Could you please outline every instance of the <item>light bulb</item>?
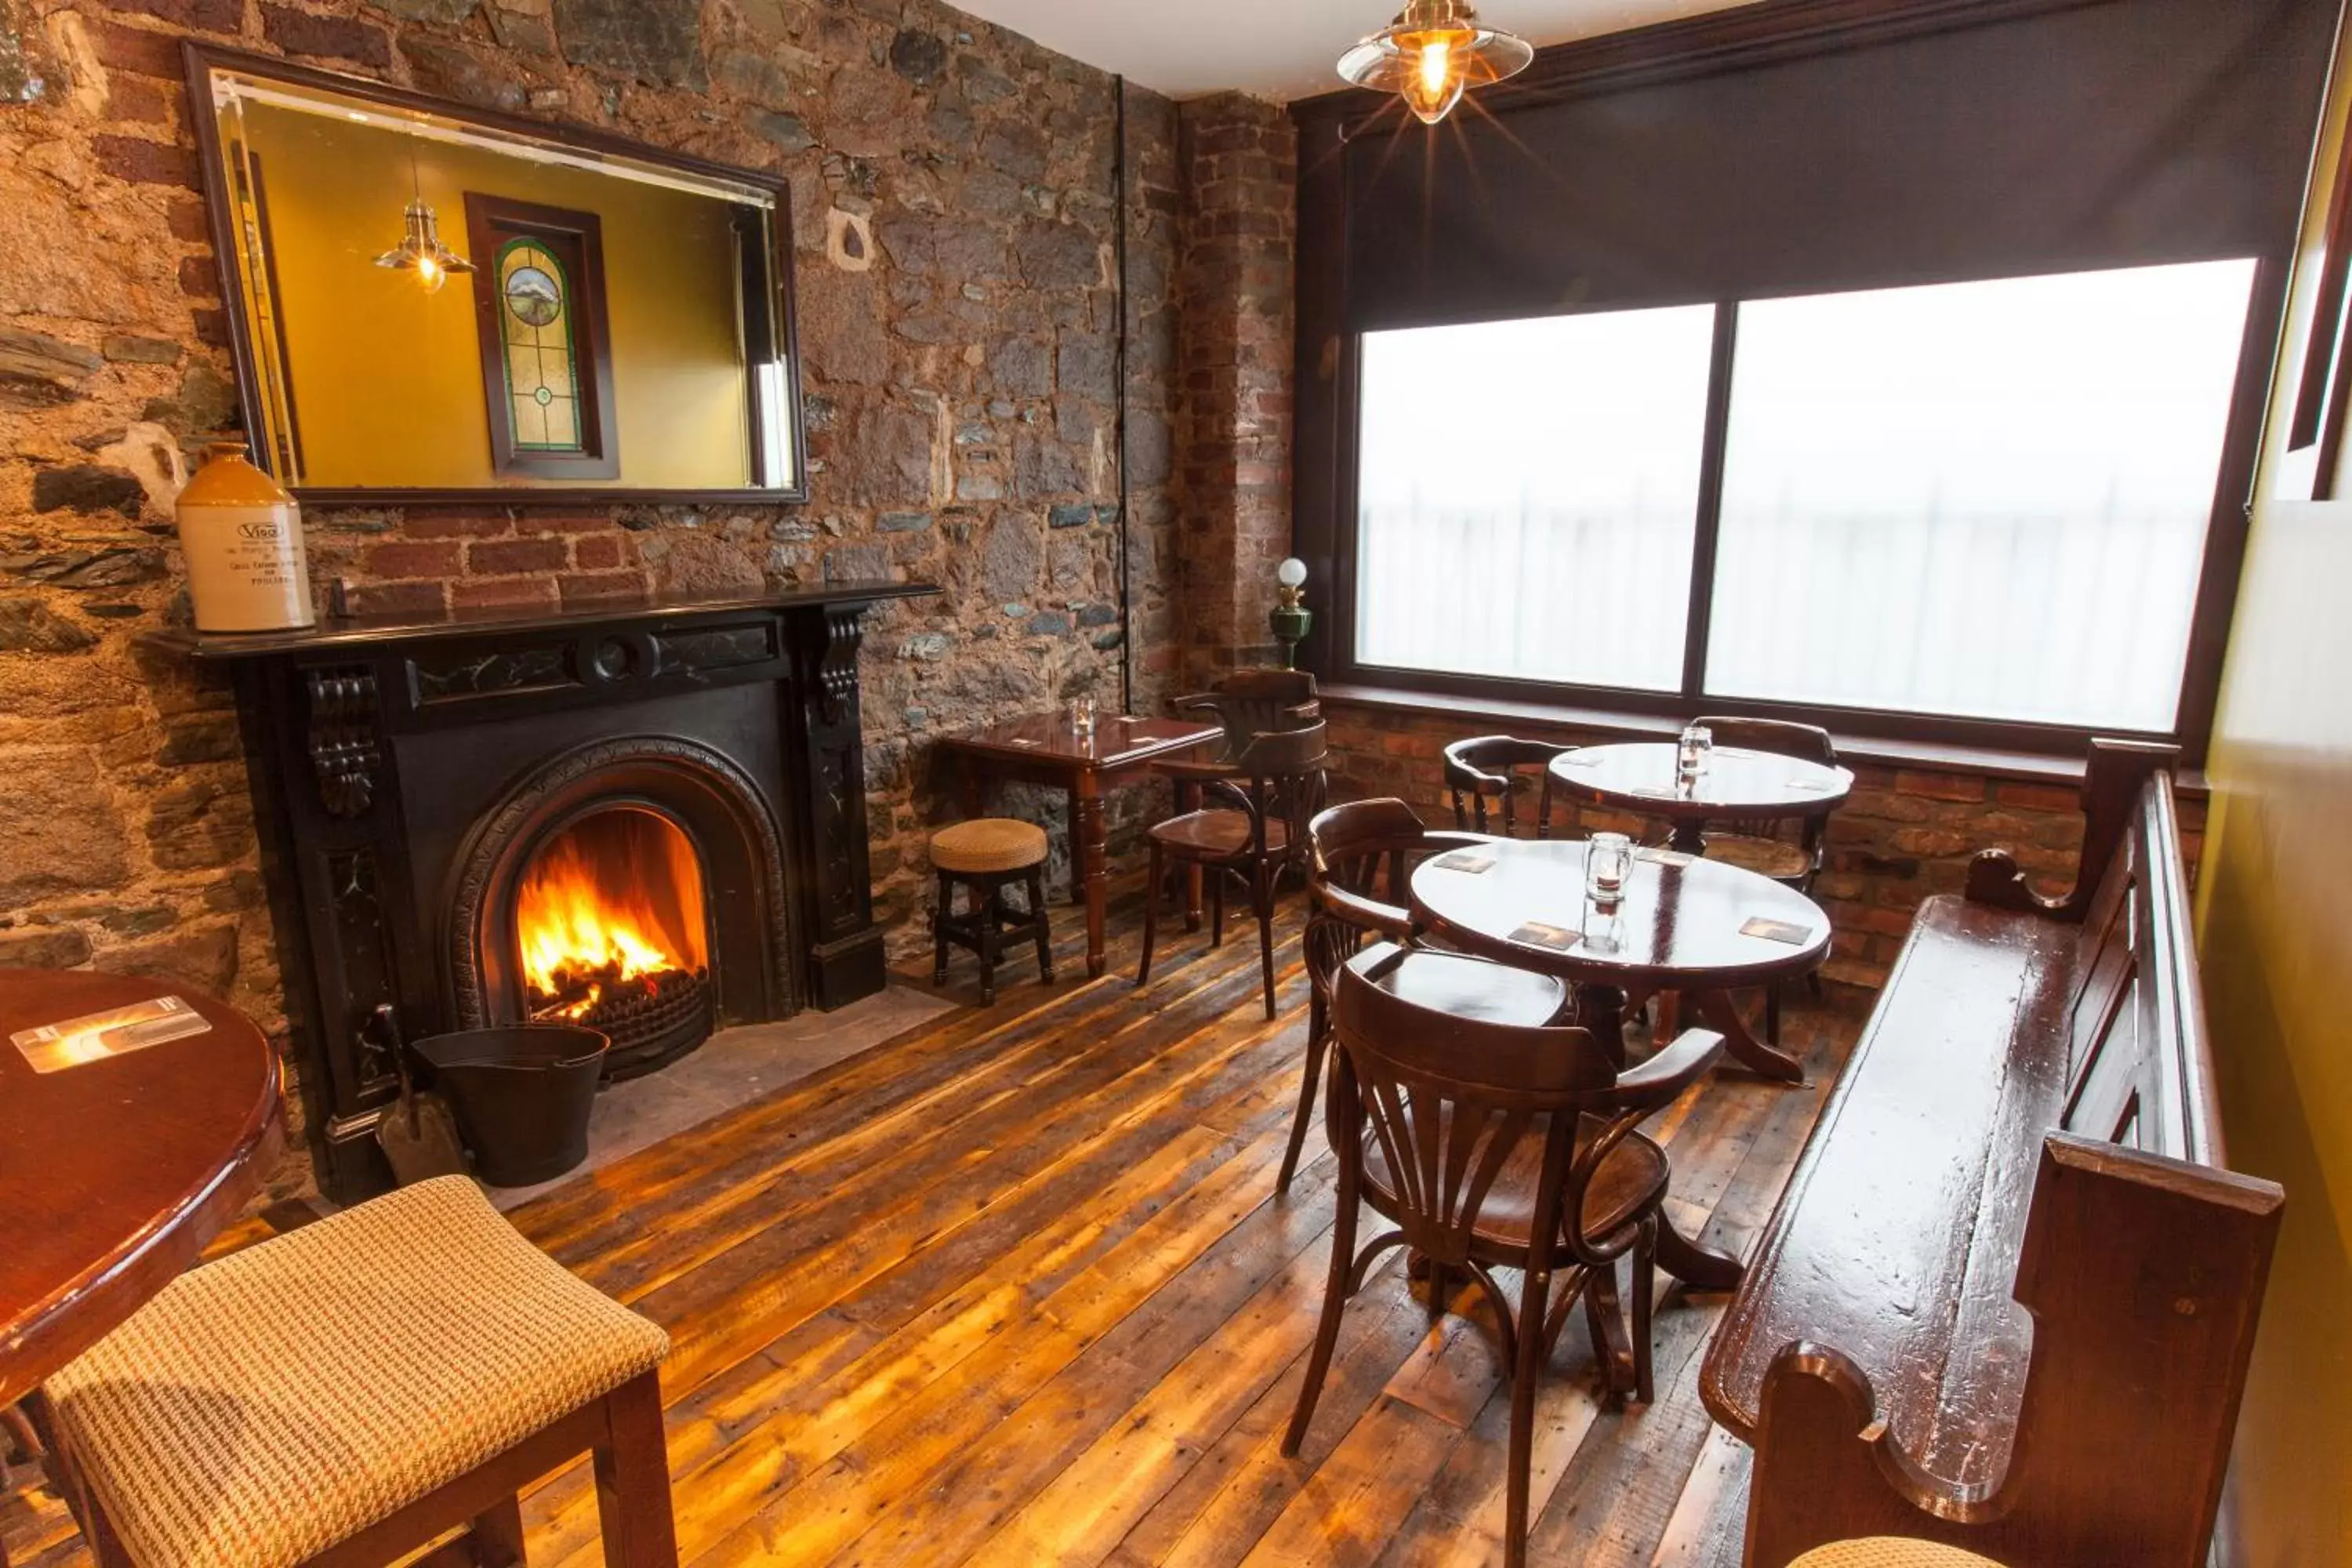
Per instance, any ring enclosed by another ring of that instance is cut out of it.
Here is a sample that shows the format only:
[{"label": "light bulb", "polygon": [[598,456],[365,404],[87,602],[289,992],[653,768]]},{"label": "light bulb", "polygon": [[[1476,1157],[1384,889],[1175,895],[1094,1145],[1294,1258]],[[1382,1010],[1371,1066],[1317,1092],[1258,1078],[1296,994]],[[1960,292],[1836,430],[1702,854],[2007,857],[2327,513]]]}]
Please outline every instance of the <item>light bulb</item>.
[{"label": "light bulb", "polygon": [[1303,586],[1309,575],[1306,563],[1296,558],[1289,558],[1281,563],[1277,569],[1276,579],[1282,586],[1294,589]]},{"label": "light bulb", "polygon": [[1433,100],[1444,92],[1450,75],[1450,48],[1448,40],[1441,37],[1425,43],[1422,50],[1419,64],[1420,81],[1423,95]]},{"label": "light bulb", "polygon": [[446,280],[446,272],[436,258],[428,254],[417,258],[415,268],[419,282],[427,293],[437,293]]}]

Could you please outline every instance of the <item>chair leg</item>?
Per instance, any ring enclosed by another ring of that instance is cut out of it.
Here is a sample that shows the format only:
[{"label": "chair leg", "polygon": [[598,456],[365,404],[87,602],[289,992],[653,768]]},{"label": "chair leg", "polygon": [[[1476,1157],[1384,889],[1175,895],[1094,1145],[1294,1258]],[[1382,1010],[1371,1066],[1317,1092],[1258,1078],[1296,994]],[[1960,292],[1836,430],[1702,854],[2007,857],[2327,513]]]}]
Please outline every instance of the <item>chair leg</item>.
[{"label": "chair leg", "polygon": [[1222,946],[1223,932],[1224,900],[1226,871],[1222,866],[1210,870],[1208,878],[1212,921],[1212,948]]},{"label": "chair leg", "polygon": [[518,1495],[510,1495],[475,1517],[467,1536],[477,1568],[523,1568],[527,1562]]},{"label": "chair leg", "polygon": [[1767,985],[1763,1010],[1767,1042],[1775,1047],[1780,1046],[1781,1036],[1781,1001],[1780,985],[1777,982]]},{"label": "chair leg", "polygon": [[1286,1458],[1295,1458],[1300,1450],[1331,1361],[1350,1282],[1355,1252],[1357,1209],[1351,1182],[1343,1178],[1341,1197],[1333,1226],[1329,1268],[1318,1326],[1297,1405],[1280,1450]]},{"label": "chair leg", "polygon": [[677,1557],[657,1372],[648,1372],[605,1397],[608,1436],[593,1455],[605,1568],[677,1568]]},{"label": "chair leg", "polygon": [[1524,1568],[1528,1531],[1535,1394],[1543,1372],[1545,1335],[1542,1329],[1548,1314],[1550,1271],[1540,1268],[1528,1269],[1525,1279],[1513,1373],[1512,1404],[1507,1477],[1506,1568]]},{"label": "chair leg", "polygon": [[1643,1222],[1633,1251],[1630,1302],[1631,1309],[1635,1402],[1646,1405],[1654,1402],[1654,1320],[1656,1265],[1655,1258],[1659,1217],[1654,1215]]},{"label": "chair leg", "polygon": [[1274,906],[1272,868],[1262,859],[1253,865],[1253,903],[1258,924],[1265,1015],[1270,1022],[1276,1017],[1273,930]]},{"label": "chair leg", "polygon": [[935,958],[934,986],[944,986],[948,980],[950,947],[949,922],[951,917],[954,883],[950,873],[940,871],[937,879],[938,885],[934,918]]},{"label": "chair leg", "polygon": [[1310,1001],[1310,1016],[1299,1102],[1295,1115],[1286,1155],[1277,1178],[1276,1194],[1286,1194],[1296,1172],[1321,1079],[1324,1058],[1328,1047],[1326,1011],[1327,1004],[1318,988]]},{"label": "chair leg", "polygon": [[972,884],[972,914],[981,952],[982,975],[982,999],[984,1005],[992,1005],[995,998],[996,973],[1000,957],[1000,942],[1002,923],[1002,884],[987,881],[977,881]]},{"label": "chair leg", "polygon": [[1156,932],[1157,915],[1165,868],[1163,851],[1155,838],[1150,848],[1141,941],[1141,952],[1137,980],[1139,987],[1148,983]]},{"label": "chair leg", "polygon": [[1592,1269],[1585,1287],[1585,1305],[1596,1358],[1601,1369],[1609,1400],[1612,1407],[1621,1407],[1635,1376],[1635,1352],[1626,1333],[1623,1307],[1618,1289],[1615,1268],[1612,1266]]},{"label": "chair leg", "polygon": [[1034,930],[1034,941],[1042,982],[1051,984],[1055,978],[1047,917],[1041,867],[1032,868],[1027,874],[1025,884],[1030,915]]}]

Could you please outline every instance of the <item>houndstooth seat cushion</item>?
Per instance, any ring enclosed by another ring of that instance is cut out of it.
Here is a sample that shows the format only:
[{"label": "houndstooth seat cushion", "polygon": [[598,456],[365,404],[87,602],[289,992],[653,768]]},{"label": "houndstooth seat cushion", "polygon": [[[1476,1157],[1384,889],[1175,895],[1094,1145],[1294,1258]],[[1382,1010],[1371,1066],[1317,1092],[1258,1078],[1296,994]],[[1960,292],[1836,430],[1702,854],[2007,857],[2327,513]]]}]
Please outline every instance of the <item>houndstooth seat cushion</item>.
[{"label": "houndstooth seat cushion", "polygon": [[393,1193],[185,1274],[47,1384],[64,1436],[131,1556],[144,1568],[285,1568],[343,1541],[660,1363],[669,1344],[663,1330],[577,1279],[517,1232],[465,1177],[445,1177]]},{"label": "houndstooth seat cushion", "polygon": [[1861,1539],[1828,1544],[1803,1554],[1790,1564],[1790,1568],[2000,1568],[2000,1564],[1971,1552],[1926,1541],[1884,1537]]}]

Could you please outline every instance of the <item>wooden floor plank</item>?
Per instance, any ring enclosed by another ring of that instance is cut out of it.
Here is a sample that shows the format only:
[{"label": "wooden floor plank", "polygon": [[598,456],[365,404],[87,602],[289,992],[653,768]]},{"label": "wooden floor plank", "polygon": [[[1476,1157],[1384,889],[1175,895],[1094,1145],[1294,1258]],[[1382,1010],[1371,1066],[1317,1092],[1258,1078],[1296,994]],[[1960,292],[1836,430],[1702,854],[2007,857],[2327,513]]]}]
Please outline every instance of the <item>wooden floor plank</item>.
[{"label": "wooden floor plank", "polygon": [[[678,1534],[687,1563],[1229,1568],[1236,1564],[1473,1565],[1499,1560],[1507,1402],[1489,1311],[1467,1290],[1433,1328],[1423,1293],[1391,1253],[1354,1299],[1301,1456],[1280,1455],[1319,1303],[1333,1219],[1334,1163],[1317,1129],[1291,1192],[1272,1192],[1297,1096],[1305,1015],[1295,898],[1280,915],[1280,1018],[1262,1016],[1254,933],[1245,920],[1213,951],[1203,935],[1163,938],[1150,986],[1136,988],[1132,887],[1115,909],[1111,973],[1085,981],[1079,922],[1065,921],[1055,985],[1009,967],[995,1007],[963,1006],[545,1196],[516,1215],[525,1233],[584,1276],[666,1324],[677,1344],[664,1384]],[[1723,1298],[1664,1293],[1659,1305],[1657,1405],[1623,1411],[1604,1405],[1580,1322],[1572,1321],[1538,1402],[1534,1479],[1536,1561],[1721,1568],[1737,1562],[1748,1458],[1697,1407],[1695,1372]],[[1719,1245],[1746,1247],[1764,1224],[1860,1022],[1853,999],[1788,1009],[1809,1084],[1793,1089],[1720,1072],[1650,1122],[1675,1164],[1671,1213]],[[542,1481],[524,1503],[531,1561],[541,1568],[583,1568],[600,1560],[593,1488],[583,1465]],[[0,1500],[0,1542],[20,1565],[89,1568],[62,1506],[36,1488]],[[950,996],[971,998],[971,963],[961,956]]]}]

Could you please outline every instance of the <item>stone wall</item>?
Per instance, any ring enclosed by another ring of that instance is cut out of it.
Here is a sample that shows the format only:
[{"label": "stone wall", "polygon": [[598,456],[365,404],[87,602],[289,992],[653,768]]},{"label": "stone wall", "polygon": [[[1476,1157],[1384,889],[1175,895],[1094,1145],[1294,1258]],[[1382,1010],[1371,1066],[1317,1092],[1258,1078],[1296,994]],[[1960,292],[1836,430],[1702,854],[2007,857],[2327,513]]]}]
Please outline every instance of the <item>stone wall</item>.
[{"label": "stone wall", "polygon": [[[1855,763],[1856,789],[1830,822],[1827,863],[1814,893],[1834,926],[1832,955],[1822,973],[1832,981],[1874,988],[1883,984],[1921,900],[1934,893],[1958,893],[1974,854],[1985,848],[2006,847],[2045,890],[2063,891],[2077,868],[2083,827],[2076,788],[2050,781],[1927,766],[1889,766]],[[1410,802],[1433,825],[1454,822],[1441,761],[1445,744],[1472,735],[1507,732],[1558,743],[1586,744],[1629,738],[1625,735],[1408,711],[1337,700],[1326,703],[1333,743],[1334,798],[1391,795]],[[1563,802],[1555,808],[1556,831],[1579,835],[1605,829],[1650,836],[1654,828],[1639,818]],[[2206,811],[2200,796],[2179,802],[2184,849],[2193,877],[2201,845]],[[1532,813],[1532,795],[1519,808]]]},{"label": "stone wall", "polygon": [[[138,647],[138,635],[185,615],[170,505],[194,446],[238,419],[177,48],[193,35],[787,175],[793,184],[814,500],[804,507],[334,511],[309,518],[314,576],[346,580],[355,609],[581,601],[646,587],[740,591],[840,575],[897,574],[941,582],[946,595],[875,614],[863,660],[877,890],[886,921],[922,906],[921,838],[941,794],[927,743],[940,732],[1087,692],[1113,705],[1120,684],[1111,78],[925,0],[0,0],[0,962],[159,972],[226,994],[275,1028],[283,1019],[239,746],[226,695]],[[1185,209],[1174,105],[1130,93],[1130,555],[1137,710],[1157,710],[1178,679],[1176,271]],[[1115,832],[1148,807],[1128,799]]]}]

